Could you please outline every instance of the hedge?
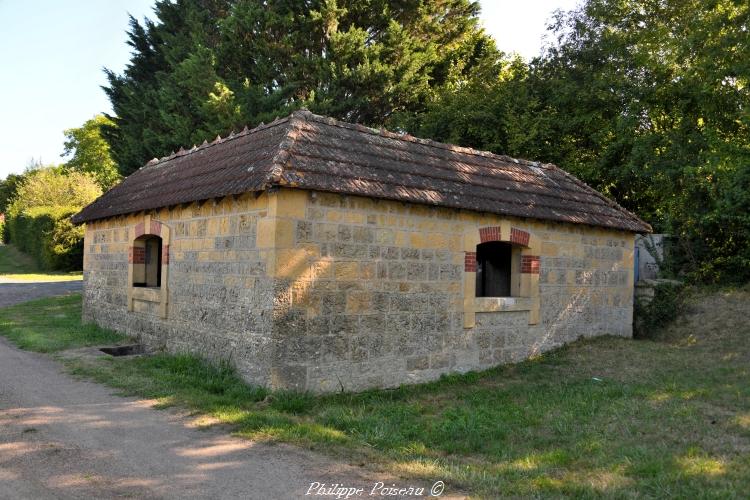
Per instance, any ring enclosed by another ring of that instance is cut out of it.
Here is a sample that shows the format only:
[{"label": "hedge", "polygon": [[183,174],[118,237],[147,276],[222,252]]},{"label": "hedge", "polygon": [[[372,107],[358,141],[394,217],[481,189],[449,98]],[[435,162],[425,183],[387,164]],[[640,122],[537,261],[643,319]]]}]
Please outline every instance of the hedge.
[{"label": "hedge", "polygon": [[75,207],[32,207],[15,216],[6,218],[9,240],[20,249],[33,257],[43,269],[72,271],[82,269],[83,257],[83,241],[84,231],[83,227],[73,225],[69,218],[81,209]]}]

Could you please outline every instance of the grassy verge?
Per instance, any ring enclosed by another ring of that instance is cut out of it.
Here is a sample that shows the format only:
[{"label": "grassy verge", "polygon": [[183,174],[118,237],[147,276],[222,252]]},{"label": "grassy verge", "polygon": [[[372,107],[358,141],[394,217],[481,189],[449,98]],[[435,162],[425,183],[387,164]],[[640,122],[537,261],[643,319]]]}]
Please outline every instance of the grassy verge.
[{"label": "grassy verge", "polygon": [[[209,366],[190,356],[162,356],[68,360],[71,371],[121,389],[124,393],[160,399],[164,405],[182,405],[234,426],[238,434],[252,438],[285,441],[377,463],[405,475],[445,481],[481,496],[741,498],[750,490],[750,322],[746,313],[750,292],[738,291],[693,297],[684,314],[655,340],[643,341],[609,338],[581,342],[522,364],[447,378],[434,383],[385,391],[322,396],[268,391],[243,385],[229,368]],[[45,308],[58,306],[66,315],[77,317],[80,305],[72,297],[44,301]],[[27,315],[26,334],[53,336],[59,331]]]},{"label": "grassy verge", "polygon": [[4,280],[36,282],[67,281],[82,279],[82,272],[45,272],[41,271],[31,257],[21,252],[11,245],[0,244],[0,282]]},{"label": "grassy verge", "polygon": [[0,333],[23,349],[39,352],[51,353],[73,348],[102,344],[109,344],[124,340],[123,336],[111,331],[102,329],[94,325],[81,325],[81,296],[76,294],[32,301],[5,308],[0,308]]}]

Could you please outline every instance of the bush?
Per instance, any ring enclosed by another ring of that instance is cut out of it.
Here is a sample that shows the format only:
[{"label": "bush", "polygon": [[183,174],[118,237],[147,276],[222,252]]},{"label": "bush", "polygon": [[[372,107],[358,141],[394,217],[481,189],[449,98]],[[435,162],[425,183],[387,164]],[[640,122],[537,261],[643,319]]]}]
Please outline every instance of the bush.
[{"label": "bush", "polygon": [[8,206],[6,220],[8,240],[14,244],[22,251],[32,256],[44,270],[82,270],[84,228],[72,225],[70,218],[84,206],[90,203],[101,194],[101,190],[91,176],[76,172],[65,172],[59,167],[52,166],[38,169],[27,173],[17,188],[12,201]]},{"label": "bush", "polygon": [[85,207],[103,193],[91,176],[76,172],[65,173],[60,167],[44,167],[27,173],[24,179],[16,189],[16,193],[8,207],[6,216],[12,218],[33,207],[62,206]]},{"label": "bush", "polygon": [[683,286],[675,282],[668,282],[655,285],[653,298],[649,300],[640,297],[635,301],[633,326],[635,338],[654,338],[659,330],[665,327],[675,319],[683,309],[685,298],[685,290]]},{"label": "bush", "polygon": [[76,207],[66,207],[62,206],[50,207],[41,206],[27,209],[7,220],[10,239],[20,250],[29,254],[36,260],[43,269],[56,270],[82,270],[84,228],[73,225],[69,218],[80,210]]},{"label": "bush", "polygon": [[0,243],[6,242],[7,240],[6,231],[5,216],[4,214],[0,214]]}]

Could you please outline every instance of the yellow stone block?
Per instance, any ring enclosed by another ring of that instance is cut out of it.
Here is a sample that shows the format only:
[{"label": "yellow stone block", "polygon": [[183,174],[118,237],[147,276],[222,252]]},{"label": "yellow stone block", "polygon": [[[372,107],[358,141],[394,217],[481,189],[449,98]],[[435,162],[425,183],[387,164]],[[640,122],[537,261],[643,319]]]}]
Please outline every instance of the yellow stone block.
[{"label": "yellow stone block", "polygon": [[409,246],[410,244],[409,233],[404,231],[398,231],[395,236],[395,245],[398,246],[402,247]]},{"label": "yellow stone block", "polygon": [[216,217],[208,219],[207,224],[207,234],[210,235],[218,235],[219,233],[219,221]]},{"label": "yellow stone block", "polygon": [[355,291],[347,294],[346,301],[346,313],[360,313],[369,311],[371,308],[371,294],[368,292],[363,292]]},{"label": "yellow stone block", "polygon": [[344,212],[341,216],[341,221],[352,224],[365,224],[365,216],[362,214],[357,212],[353,212]]},{"label": "yellow stone block", "polygon": [[521,297],[527,297],[531,296],[532,292],[532,285],[531,274],[522,273],[519,280],[520,284],[520,293],[519,291]]},{"label": "yellow stone block", "polygon": [[475,325],[475,319],[474,302],[476,290],[476,273],[464,273],[464,289],[463,298],[464,328],[473,328]]},{"label": "yellow stone block", "polygon": [[408,245],[414,248],[421,249],[425,248],[429,246],[424,234],[420,232],[413,232],[409,234],[409,238]]},{"label": "yellow stone block", "polygon": [[567,270],[565,274],[565,279],[567,284],[570,285],[575,285],[576,279],[576,271],[574,270]]},{"label": "yellow stone block", "polygon": [[304,219],[306,214],[307,200],[307,193],[301,190],[287,189],[283,189],[275,193],[276,199],[276,215],[280,217],[286,217]]},{"label": "yellow stone block", "polygon": [[373,262],[364,262],[360,264],[360,275],[361,279],[368,280],[374,279],[376,274],[376,264]]},{"label": "yellow stone block", "polygon": [[334,262],[334,272],[336,280],[355,280],[359,278],[359,264],[356,262]]},{"label": "yellow stone block", "polygon": [[375,242],[382,245],[392,245],[395,240],[395,235],[393,230],[389,229],[377,229],[375,233]]},{"label": "yellow stone block", "polygon": [[273,248],[275,243],[275,227],[276,219],[264,218],[258,221],[257,229],[256,246],[259,248]]},{"label": "yellow stone block", "polygon": [[538,298],[537,298],[532,305],[529,311],[529,325],[535,325],[540,323],[540,302]]},{"label": "yellow stone block", "polygon": [[330,279],[334,277],[333,270],[333,262],[330,260],[320,260],[311,264],[309,271],[309,275],[310,279]]},{"label": "yellow stone block", "polygon": [[480,244],[480,238],[478,228],[474,227],[469,227],[464,231],[463,246],[463,250],[466,251],[472,252],[476,251],[476,247]]},{"label": "yellow stone block", "polygon": [[530,255],[541,255],[542,251],[542,241],[541,237],[534,233],[530,233],[530,235],[528,247],[528,251]]},{"label": "yellow stone block", "polygon": [[230,219],[228,216],[224,216],[219,218],[219,234],[222,235],[229,235],[230,233]]},{"label": "yellow stone block", "polygon": [[539,281],[539,274],[529,274],[530,278],[530,291],[529,296],[533,297],[538,298],[540,294]]},{"label": "yellow stone block", "polygon": [[282,249],[275,252],[275,277],[292,279],[301,276],[309,267],[309,253],[303,249]]},{"label": "yellow stone block", "polygon": [[544,241],[541,245],[541,255],[553,257],[559,255],[559,249],[558,245],[550,242]]},{"label": "yellow stone block", "polygon": [[289,219],[276,219],[275,240],[275,248],[290,248],[295,246],[295,239],[296,221]]}]

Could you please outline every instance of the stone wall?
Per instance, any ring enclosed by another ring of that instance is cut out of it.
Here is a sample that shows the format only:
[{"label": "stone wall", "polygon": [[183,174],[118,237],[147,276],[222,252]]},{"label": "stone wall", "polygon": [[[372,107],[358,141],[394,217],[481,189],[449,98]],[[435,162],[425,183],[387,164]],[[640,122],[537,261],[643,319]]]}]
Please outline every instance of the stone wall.
[{"label": "stone wall", "polygon": [[[252,195],[93,223],[86,231],[84,317],[175,351],[194,351],[211,358],[231,359],[248,382],[313,391],[355,390],[431,380],[444,373],[477,369],[520,360],[584,336],[631,335],[633,275],[633,234],[567,224],[539,222],[349,196],[284,189],[256,197]],[[127,274],[130,231],[147,216],[171,228],[166,318],[162,318],[153,304],[128,312]],[[521,249],[514,299],[475,299],[472,260],[476,244],[489,238],[515,242]]]},{"label": "stone wall", "polygon": [[[230,359],[250,382],[269,384],[271,344],[267,333],[271,330],[273,284],[266,271],[266,257],[256,246],[258,222],[268,216],[268,196],[245,195],[237,199],[231,198],[169,209],[93,222],[87,225],[85,238],[83,316],[85,320],[126,333],[152,346],[174,352],[193,352],[211,359]],[[129,248],[134,244],[136,226],[151,227],[146,218],[169,228],[167,264],[168,274],[162,272],[162,282],[167,300],[165,314],[161,314],[161,294],[148,294],[152,289],[134,289],[132,311],[128,311],[129,291],[128,267]]]},{"label": "stone wall", "polygon": [[[485,368],[501,363],[518,361],[584,336],[610,335],[631,336],[633,275],[633,234],[582,226],[511,219],[460,211],[333,194],[294,192],[288,201],[297,207],[284,229],[294,231],[283,261],[277,264],[274,328],[288,334],[283,360],[293,386],[318,391],[388,386],[435,379],[442,373]],[[524,244],[517,299],[474,299],[474,278],[469,257],[477,243],[497,233],[505,240]]]}]

